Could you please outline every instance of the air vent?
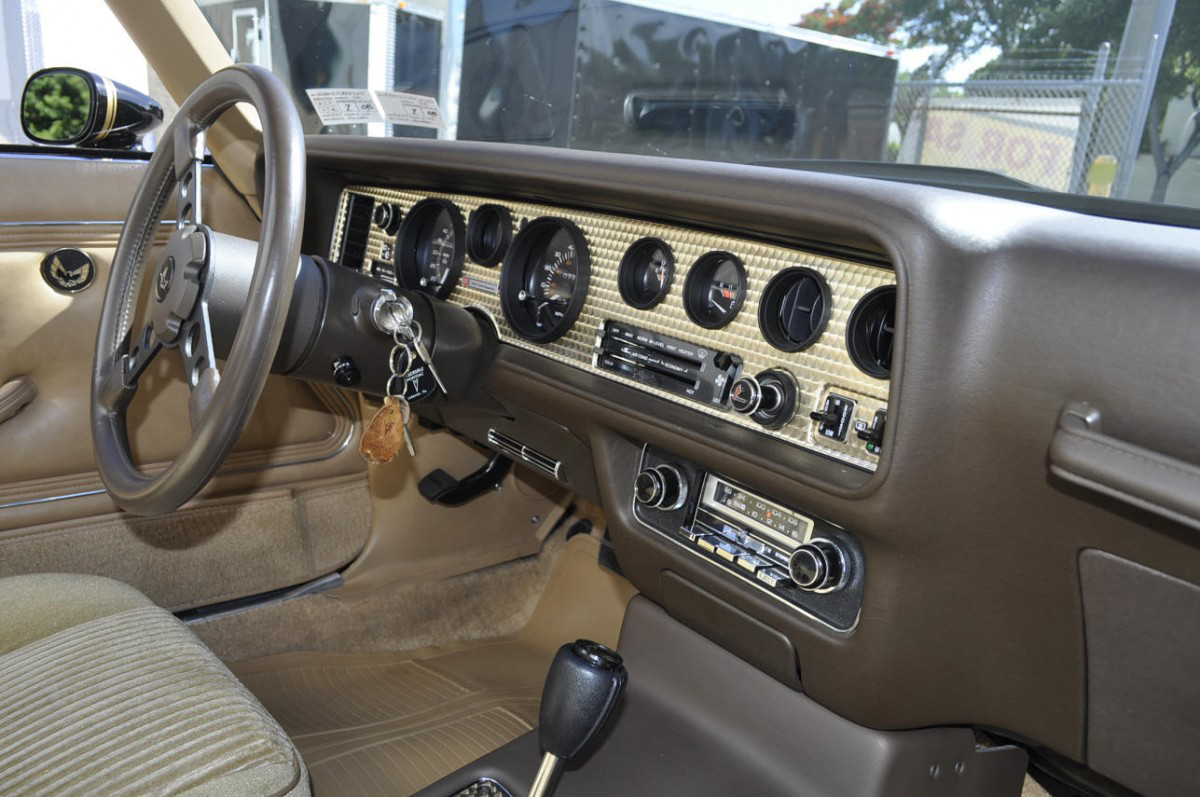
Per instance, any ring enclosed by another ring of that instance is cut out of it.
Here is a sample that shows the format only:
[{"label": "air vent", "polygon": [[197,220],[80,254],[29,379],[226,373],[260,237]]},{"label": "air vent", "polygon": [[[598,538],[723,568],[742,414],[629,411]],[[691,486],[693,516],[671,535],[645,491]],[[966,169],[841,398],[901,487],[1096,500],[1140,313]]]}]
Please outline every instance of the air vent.
[{"label": "air vent", "polygon": [[891,375],[896,308],[896,287],[886,285],[867,294],[852,311],[847,327],[847,348],[852,359],[863,372],[875,378],[886,379]]},{"label": "air vent", "polygon": [[487,436],[488,443],[515,460],[520,461],[544,473],[557,480],[563,481],[561,462],[523,444],[514,438],[494,429],[489,429]]},{"label": "air vent", "polygon": [[797,267],[781,271],[768,284],[763,293],[759,306],[759,321],[760,331],[772,346],[789,353],[802,351],[815,343],[825,328],[830,316],[832,303],[829,288],[824,278],[812,269]]},{"label": "air vent", "polygon": [[367,246],[371,227],[374,202],[373,198],[361,194],[349,193],[344,217],[341,244],[341,250],[338,263],[343,266],[357,270],[361,269],[367,253]]}]

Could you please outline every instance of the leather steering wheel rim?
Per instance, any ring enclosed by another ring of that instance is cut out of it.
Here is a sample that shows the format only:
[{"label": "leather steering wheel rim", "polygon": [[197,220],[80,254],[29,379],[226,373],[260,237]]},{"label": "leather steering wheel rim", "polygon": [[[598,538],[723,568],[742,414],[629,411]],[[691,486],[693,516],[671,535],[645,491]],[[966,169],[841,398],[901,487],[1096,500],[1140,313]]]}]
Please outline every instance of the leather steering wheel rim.
[{"label": "leather steering wheel rim", "polygon": [[[152,515],[173,511],[195,495],[215,474],[245,428],[267,378],[283,332],[298,266],[305,201],[305,147],[302,126],[291,95],[277,77],[263,68],[240,65],[218,71],[197,87],[182,106],[154,153],[131,204],[114,257],[101,311],[92,376],[91,411],[93,445],[99,473],[113,500],[129,513]],[[208,267],[207,229],[199,225],[199,187],[204,131],[226,110],[238,102],[252,103],[261,121],[264,170],[261,232],[244,312],[226,362],[218,374],[204,302],[212,269]],[[187,366],[203,367],[202,378],[190,377],[192,434],[184,450],[160,472],[149,475],[133,464],[125,413],[137,387],[137,377],[159,349],[179,348]],[[144,268],[166,206],[178,188],[179,219],[163,259],[152,273]],[[146,273],[156,274],[155,296],[150,297],[156,321],[137,333],[132,328],[134,308]],[[208,359],[193,357],[197,345],[207,346]],[[189,262],[177,268],[173,252]],[[189,318],[194,312],[203,316],[200,323]]]}]

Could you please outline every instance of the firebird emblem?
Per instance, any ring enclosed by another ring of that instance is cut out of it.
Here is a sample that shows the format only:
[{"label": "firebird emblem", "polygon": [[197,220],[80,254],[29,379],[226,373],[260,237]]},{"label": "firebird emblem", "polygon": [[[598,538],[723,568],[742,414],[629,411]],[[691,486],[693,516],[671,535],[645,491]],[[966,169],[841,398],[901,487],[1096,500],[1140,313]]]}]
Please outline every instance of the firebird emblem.
[{"label": "firebird emblem", "polygon": [[74,293],[84,290],[95,280],[95,268],[92,258],[83,251],[73,248],[62,248],[49,253],[41,262],[41,276],[56,291],[67,293]]},{"label": "firebird emblem", "polygon": [[170,288],[173,277],[174,267],[174,262],[173,258],[169,257],[163,261],[158,270],[156,278],[156,296],[159,301],[164,301]]}]

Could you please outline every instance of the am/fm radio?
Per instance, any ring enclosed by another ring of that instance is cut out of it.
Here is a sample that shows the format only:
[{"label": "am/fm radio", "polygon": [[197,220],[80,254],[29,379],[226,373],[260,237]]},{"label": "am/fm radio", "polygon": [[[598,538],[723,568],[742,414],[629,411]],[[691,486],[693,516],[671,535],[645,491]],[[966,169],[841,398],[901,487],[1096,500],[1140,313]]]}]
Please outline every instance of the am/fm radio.
[{"label": "am/fm radio", "polygon": [[647,446],[634,486],[634,513],[642,523],[712,565],[839,630],[849,630],[855,624],[861,604],[865,567],[859,544],[846,531],[752,491],[724,477]]}]

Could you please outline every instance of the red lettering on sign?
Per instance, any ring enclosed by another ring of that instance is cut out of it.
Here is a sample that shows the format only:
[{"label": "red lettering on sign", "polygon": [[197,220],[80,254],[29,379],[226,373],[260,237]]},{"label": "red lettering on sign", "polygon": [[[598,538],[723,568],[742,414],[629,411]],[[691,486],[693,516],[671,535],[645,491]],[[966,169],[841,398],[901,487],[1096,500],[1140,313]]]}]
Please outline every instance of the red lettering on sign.
[{"label": "red lettering on sign", "polygon": [[1034,148],[1032,143],[1028,137],[1021,136],[1011,139],[1007,149],[1007,163],[1010,168],[1015,169],[1020,169],[1028,166],[1034,155]]},{"label": "red lettering on sign", "polygon": [[960,150],[962,145],[962,140],[966,132],[966,124],[962,120],[958,120],[950,125],[950,131],[945,143],[946,148],[950,151],[956,152]]},{"label": "red lettering on sign", "polygon": [[1005,137],[1000,131],[994,130],[985,130],[982,136],[981,145],[981,154],[983,163],[1002,163]]}]

